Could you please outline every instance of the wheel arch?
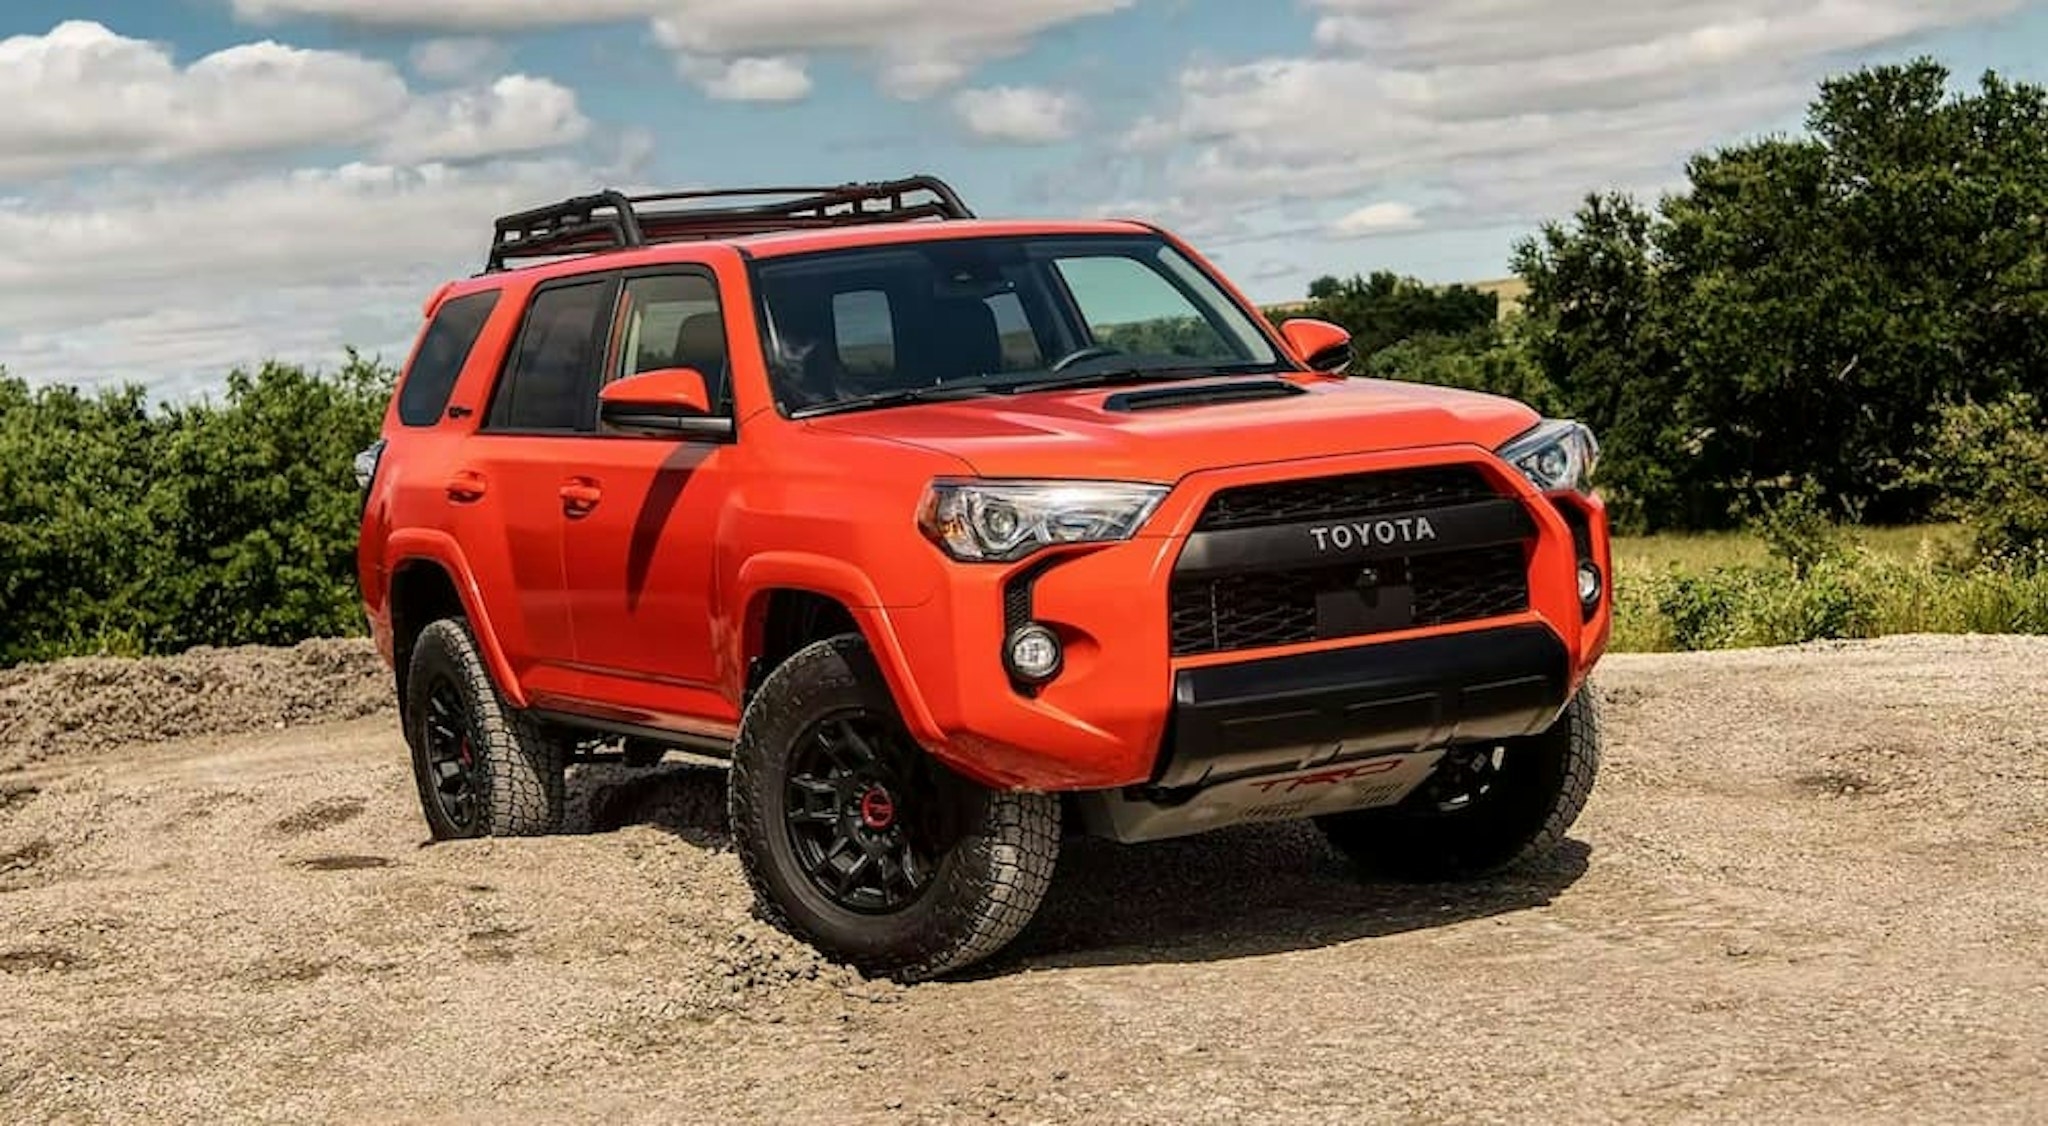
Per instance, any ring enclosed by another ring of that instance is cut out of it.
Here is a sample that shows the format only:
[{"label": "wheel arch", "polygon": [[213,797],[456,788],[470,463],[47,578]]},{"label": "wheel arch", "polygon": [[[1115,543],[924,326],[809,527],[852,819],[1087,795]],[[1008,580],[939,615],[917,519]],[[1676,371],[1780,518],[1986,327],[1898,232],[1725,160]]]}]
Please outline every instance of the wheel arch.
[{"label": "wheel arch", "polygon": [[736,659],[728,663],[738,682],[731,687],[743,704],[771,670],[806,645],[846,630],[849,625],[867,642],[902,718],[914,737],[927,744],[942,744],[945,738],[926,706],[888,612],[869,577],[845,561],[811,554],[779,553],[752,558],[740,570],[737,589],[740,618]]},{"label": "wheel arch", "polygon": [[413,646],[420,633],[433,621],[452,616],[462,617],[468,624],[491,678],[513,707],[524,708],[528,702],[501,647],[473,577],[452,539],[434,533],[393,539],[391,555],[389,598],[394,674],[401,710],[404,705],[407,673]]}]

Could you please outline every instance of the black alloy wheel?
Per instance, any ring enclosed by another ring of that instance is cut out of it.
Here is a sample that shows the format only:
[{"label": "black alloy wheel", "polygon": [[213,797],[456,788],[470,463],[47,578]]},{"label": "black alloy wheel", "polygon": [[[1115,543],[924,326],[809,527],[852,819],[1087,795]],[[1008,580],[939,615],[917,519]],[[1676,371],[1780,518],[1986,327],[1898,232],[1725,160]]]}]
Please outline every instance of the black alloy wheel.
[{"label": "black alloy wheel", "polygon": [[434,791],[440,811],[457,830],[466,835],[478,831],[487,797],[483,792],[487,780],[482,774],[461,689],[451,676],[436,676],[428,692],[428,711],[425,722],[426,754],[433,775]]},{"label": "black alloy wheel", "polygon": [[935,879],[938,864],[958,834],[944,813],[955,804],[944,800],[926,758],[907,745],[893,723],[862,710],[838,712],[811,725],[796,745],[787,778],[787,831],[798,864],[819,892],[841,908],[864,914],[890,914],[915,903]]},{"label": "black alloy wheel", "polygon": [[988,787],[954,771],[920,745],[903,722],[876,660],[858,633],[808,644],[769,673],[747,708],[733,756],[727,809],[737,852],[763,918],[861,972],[910,981],[925,980],[982,961],[1007,946],[1032,918],[1051,883],[1060,845],[1061,804],[1052,794]]}]

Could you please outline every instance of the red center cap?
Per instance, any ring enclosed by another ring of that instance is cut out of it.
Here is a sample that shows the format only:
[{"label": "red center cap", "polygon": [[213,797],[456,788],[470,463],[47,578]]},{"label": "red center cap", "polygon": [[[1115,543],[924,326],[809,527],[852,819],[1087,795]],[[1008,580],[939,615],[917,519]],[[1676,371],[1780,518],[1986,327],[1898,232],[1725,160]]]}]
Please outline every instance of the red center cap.
[{"label": "red center cap", "polygon": [[868,828],[877,831],[887,829],[893,822],[895,814],[893,799],[885,790],[878,787],[865,792],[860,801],[860,812],[863,824]]}]

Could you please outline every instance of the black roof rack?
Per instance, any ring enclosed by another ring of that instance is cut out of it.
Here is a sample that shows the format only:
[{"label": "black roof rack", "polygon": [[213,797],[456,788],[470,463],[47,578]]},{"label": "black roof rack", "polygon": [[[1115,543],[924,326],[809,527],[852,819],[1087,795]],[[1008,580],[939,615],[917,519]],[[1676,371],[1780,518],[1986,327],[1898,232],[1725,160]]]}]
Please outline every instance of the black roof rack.
[{"label": "black roof rack", "polygon": [[[692,191],[632,197],[611,190],[499,218],[486,272],[502,271],[513,260],[586,254],[665,243],[725,238],[778,231],[932,219],[971,219],[975,217],[951,186],[931,175],[886,182],[851,183],[835,187],[754,188]],[[769,203],[668,208],[659,205],[728,198],[794,196]]]}]

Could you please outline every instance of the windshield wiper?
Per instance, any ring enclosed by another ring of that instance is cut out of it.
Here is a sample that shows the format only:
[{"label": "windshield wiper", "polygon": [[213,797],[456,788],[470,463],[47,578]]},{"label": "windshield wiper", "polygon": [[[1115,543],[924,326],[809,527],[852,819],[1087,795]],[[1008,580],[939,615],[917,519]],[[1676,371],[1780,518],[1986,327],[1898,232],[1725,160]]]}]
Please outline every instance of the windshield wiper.
[{"label": "windshield wiper", "polygon": [[803,419],[928,402],[952,401],[994,394],[988,386],[977,383],[957,383],[907,388],[875,393],[798,409],[790,413],[792,418]]}]

